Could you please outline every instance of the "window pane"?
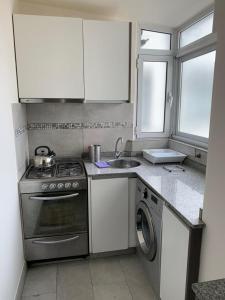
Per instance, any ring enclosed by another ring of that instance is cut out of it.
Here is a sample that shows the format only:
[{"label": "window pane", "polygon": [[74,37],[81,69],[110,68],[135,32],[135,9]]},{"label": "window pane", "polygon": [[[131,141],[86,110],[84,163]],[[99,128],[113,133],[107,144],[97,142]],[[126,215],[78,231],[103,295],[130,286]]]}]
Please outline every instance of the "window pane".
[{"label": "window pane", "polygon": [[141,105],[142,108],[141,113],[141,132],[164,132],[164,120],[165,102],[166,86],[167,62],[152,62],[144,61],[143,64],[142,94]]},{"label": "window pane", "polygon": [[141,33],[141,49],[155,49],[166,50],[170,50],[171,46],[171,34],[156,32],[146,30],[142,30]]},{"label": "window pane", "polygon": [[180,111],[180,115],[179,130],[181,132],[208,138],[209,134],[209,129],[211,106],[213,83],[214,72],[215,56],[215,51],[203,55],[192,59],[182,63],[181,95]]},{"label": "window pane", "polygon": [[212,33],[213,28],[213,24],[214,14],[212,13],[198,22],[192,25],[188,28],[185,30],[181,32],[180,39],[180,47],[186,46],[187,45],[211,33]]}]

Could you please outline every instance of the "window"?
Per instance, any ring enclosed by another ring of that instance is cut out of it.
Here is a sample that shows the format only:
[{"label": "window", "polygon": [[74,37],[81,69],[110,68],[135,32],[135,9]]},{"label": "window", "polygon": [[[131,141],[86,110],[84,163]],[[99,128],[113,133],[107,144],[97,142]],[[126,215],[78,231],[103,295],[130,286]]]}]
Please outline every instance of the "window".
[{"label": "window", "polygon": [[[169,112],[170,108],[168,102],[168,96],[171,92],[172,88],[172,66],[173,62],[171,46],[171,42],[172,36],[171,32],[164,32],[142,29],[140,37],[140,53],[138,61],[138,103],[137,112],[138,110],[137,119],[137,137],[154,137],[169,136]],[[142,50],[146,51],[142,54]]]},{"label": "window", "polygon": [[197,22],[193,24],[184,30],[180,32],[180,47],[183,47],[190,44],[190,43],[194,42],[203,37],[210,34],[213,30],[213,25],[214,15],[215,14],[211,13]]},{"label": "window", "polygon": [[[140,28],[138,64],[138,89],[136,134],[138,138],[153,137],[167,137],[172,136],[185,142],[189,142],[193,144],[207,147],[208,140],[213,87],[214,69],[216,53],[216,35],[213,31],[214,12],[208,8],[208,11],[196,18],[189,24],[182,27],[174,32],[168,28],[143,26]],[[174,45],[174,41],[177,41],[177,45]]]},{"label": "window", "polygon": [[171,34],[164,33],[151,31],[149,30],[141,30],[141,44],[140,48],[143,49],[151,49],[170,50],[171,48]]},{"label": "window", "polygon": [[209,129],[211,106],[213,83],[214,72],[215,56],[215,51],[190,59],[181,63],[181,84],[180,101],[179,124],[179,131],[187,134],[199,136],[204,138],[208,138],[209,134]]},{"label": "window", "polygon": [[[179,71],[176,79],[179,84],[176,106],[177,113],[176,128],[176,136],[181,139],[187,139],[195,144],[203,143],[207,144],[209,135],[209,131],[212,97],[215,60],[216,55],[215,46],[215,41],[212,37],[213,21],[213,13],[210,14],[191,25],[186,29],[180,32],[180,47],[177,54],[177,62]],[[189,44],[188,51],[184,51],[181,47]],[[198,40],[198,46],[190,43]],[[204,35],[205,37],[204,41],[200,40]],[[173,84],[177,84],[175,80]]]},{"label": "window", "polygon": [[141,132],[164,132],[164,120],[165,106],[166,88],[167,66],[167,62],[143,61],[143,69],[142,92],[141,120]]}]

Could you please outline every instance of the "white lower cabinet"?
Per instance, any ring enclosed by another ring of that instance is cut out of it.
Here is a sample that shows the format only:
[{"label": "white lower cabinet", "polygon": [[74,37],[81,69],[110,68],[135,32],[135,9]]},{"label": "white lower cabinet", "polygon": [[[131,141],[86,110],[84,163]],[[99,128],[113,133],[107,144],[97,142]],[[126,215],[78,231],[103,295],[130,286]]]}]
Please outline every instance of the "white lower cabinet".
[{"label": "white lower cabinet", "polygon": [[129,236],[128,234],[129,240],[129,248],[136,247],[137,243],[136,230],[136,191],[137,179],[135,178],[130,178],[128,179],[129,191],[129,224]]},{"label": "white lower cabinet", "polygon": [[163,212],[162,239],[161,267],[161,277],[160,294],[161,300],[185,300],[186,294],[187,268],[188,264],[188,259],[189,239],[190,233],[188,228],[173,214],[171,210],[164,206]]},{"label": "white lower cabinet", "polygon": [[91,247],[90,252],[96,253],[126,249],[128,248],[128,230],[129,216],[128,210],[129,206],[128,201],[128,178],[110,178],[108,179],[95,179],[90,181],[89,186],[89,199],[90,229]]}]

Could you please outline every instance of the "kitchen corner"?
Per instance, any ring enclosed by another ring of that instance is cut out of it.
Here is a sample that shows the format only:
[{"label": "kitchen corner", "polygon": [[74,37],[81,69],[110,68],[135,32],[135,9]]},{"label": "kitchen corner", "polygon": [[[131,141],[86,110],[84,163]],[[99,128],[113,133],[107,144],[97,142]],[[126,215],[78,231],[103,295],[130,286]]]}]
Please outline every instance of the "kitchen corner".
[{"label": "kitchen corner", "polygon": [[[171,173],[164,169],[164,165],[154,165],[148,162],[144,159],[140,157],[135,157],[135,160],[139,161],[141,165],[135,168],[125,169],[109,168],[99,169],[92,163],[85,161],[85,166],[88,177],[96,178],[137,177],[150,187],[156,194],[163,198],[166,204],[189,226],[198,226],[202,227],[204,224],[199,218],[199,209],[203,209],[203,203],[205,180],[205,173],[190,166],[184,165],[185,172],[177,171]],[[110,159],[108,156],[106,160]],[[128,160],[132,158],[127,157]]]},{"label": "kitchen corner", "polygon": [[130,1],[96,0],[0,0],[2,26],[0,31],[1,47],[0,52],[2,88],[0,106],[3,145],[0,149],[2,160],[1,182],[4,207],[1,211],[2,228],[0,238],[3,246],[0,255],[0,300],[192,300],[196,297],[203,300],[225,299],[224,276],[225,241],[223,235],[225,223],[224,144],[224,86],[225,71],[224,56],[225,2],[219,0],[179,1],[134,0]]}]

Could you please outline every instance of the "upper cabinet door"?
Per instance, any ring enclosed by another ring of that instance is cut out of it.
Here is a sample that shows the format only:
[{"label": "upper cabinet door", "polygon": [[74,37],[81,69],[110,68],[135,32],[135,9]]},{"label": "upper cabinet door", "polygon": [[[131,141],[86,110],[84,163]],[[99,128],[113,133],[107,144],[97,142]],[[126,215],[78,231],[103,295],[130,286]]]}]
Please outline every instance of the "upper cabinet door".
[{"label": "upper cabinet door", "polygon": [[17,65],[19,92],[19,98],[56,98],[79,99],[84,98],[83,65],[83,48],[82,21],[81,19],[45,16],[21,15],[14,15],[14,27]]},{"label": "upper cabinet door", "polygon": [[130,52],[129,23],[125,22],[97,21],[85,20],[83,21],[84,31],[84,57],[85,91],[85,101],[103,101],[105,102],[110,101],[129,101],[129,74]]}]

